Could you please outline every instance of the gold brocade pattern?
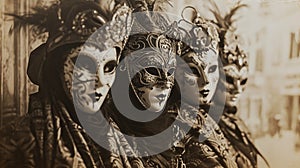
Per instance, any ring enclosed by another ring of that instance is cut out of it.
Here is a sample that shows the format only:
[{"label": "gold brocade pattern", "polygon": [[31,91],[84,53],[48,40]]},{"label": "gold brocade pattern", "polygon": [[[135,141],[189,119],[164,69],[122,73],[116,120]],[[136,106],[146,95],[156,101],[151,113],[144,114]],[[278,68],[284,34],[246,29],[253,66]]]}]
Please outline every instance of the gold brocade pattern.
[{"label": "gold brocade pattern", "polygon": [[198,121],[198,123],[202,123],[202,126],[196,127],[187,134],[190,134],[190,139],[186,143],[185,148],[185,152],[182,157],[184,162],[188,168],[199,167],[209,168],[214,167],[219,167],[236,168],[237,166],[235,163],[227,145],[228,144],[224,136],[219,127],[213,119],[209,115],[202,112],[203,111],[188,105],[182,105],[185,106],[196,113],[200,113],[202,117],[198,117],[202,121]]}]

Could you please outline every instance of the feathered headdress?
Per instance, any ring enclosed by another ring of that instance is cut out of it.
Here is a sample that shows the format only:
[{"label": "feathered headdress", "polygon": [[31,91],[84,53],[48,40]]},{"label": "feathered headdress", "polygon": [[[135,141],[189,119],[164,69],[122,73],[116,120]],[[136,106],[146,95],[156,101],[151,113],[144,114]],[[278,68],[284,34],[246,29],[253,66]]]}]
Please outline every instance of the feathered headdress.
[{"label": "feathered headdress", "polygon": [[18,22],[15,28],[22,26],[31,25],[40,33],[48,33],[48,38],[46,43],[41,45],[32,52],[31,52],[28,66],[27,73],[32,82],[36,84],[40,83],[41,74],[44,62],[48,53],[63,45],[78,43],[91,43],[103,50],[112,47],[117,47],[121,49],[124,47],[125,40],[129,33],[131,25],[131,11],[128,6],[121,4],[117,4],[111,9],[107,9],[103,6],[101,6],[93,1],[83,0],[62,0],[48,7],[37,7],[33,8],[33,13],[21,16],[10,14],[16,18]]},{"label": "feathered headdress", "polygon": [[216,20],[215,24],[218,26],[219,38],[220,36],[219,49],[220,57],[224,66],[229,64],[233,64],[237,65],[237,67],[241,68],[245,66],[248,66],[247,60],[247,56],[245,52],[242,47],[241,37],[240,37],[236,34],[235,29],[233,26],[234,21],[232,17],[234,16],[239,9],[243,7],[247,7],[247,5],[243,4],[237,3],[237,5],[230,10],[229,13],[224,16],[222,16],[220,11],[218,7],[214,1],[211,1],[212,5],[213,5],[214,9],[211,9],[211,11],[214,15]]}]

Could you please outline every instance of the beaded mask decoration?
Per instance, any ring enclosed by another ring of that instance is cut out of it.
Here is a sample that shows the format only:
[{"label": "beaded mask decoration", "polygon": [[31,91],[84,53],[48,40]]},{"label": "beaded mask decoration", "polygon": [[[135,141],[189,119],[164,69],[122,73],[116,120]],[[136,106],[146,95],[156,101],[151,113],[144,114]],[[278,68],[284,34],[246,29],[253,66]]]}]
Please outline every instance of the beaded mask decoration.
[{"label": "beaded mask decoration", "polygon": [[230,64],[235,64],[238,69],[242,69],[244,67],[248,67],[247,56],[245,52],[242,48],[241,43],[242,43],[239,36],[233,32],[232,31],[228,31],[225,36],[224,41],[224,47],[222,51],[220,51],[222,57],[222,61],[224,65],[224,66]]}]

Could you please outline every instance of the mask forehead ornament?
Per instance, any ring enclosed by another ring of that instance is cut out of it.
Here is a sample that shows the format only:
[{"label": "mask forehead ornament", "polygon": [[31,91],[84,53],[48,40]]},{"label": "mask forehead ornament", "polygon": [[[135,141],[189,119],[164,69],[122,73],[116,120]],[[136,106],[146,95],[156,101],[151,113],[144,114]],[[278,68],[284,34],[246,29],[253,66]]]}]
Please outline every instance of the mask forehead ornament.
[{"label": "mask forehead ornament", "polygon": [[190,33],[191,38],[193,39],[191,45],[192,49],[201,54],[201,52],[205,52],[211,49],[217,52],[217,48],[219,40],[218,33],[216,28],[212,23],[208,21],[203,18],[197,13],[197,15],[192,22],[194,25]]},{"label": "mask forehead ornament", "polygon": [[241,48],[243,48],[241,44],[242,44],[241,38],[233,32],[232,31],[228,31],[226,34],[224,41],[224,45],[225,43],[223,50],[220,52],[222,53],[221,56],[224,66],[228,65],[232,65],[236,66],[237,69],[240,70],[244,67],[248,67],[247,55],[243,49]]},{"label": "mask forehead ornament", "polygon": [[[178,22],[184,21],[184,22],[189,24],[189,26],[187,26],[185,33],[184,31],[185,37],[185,42],[188,42],[187,43],[184,50],[182,56],[185,60],[187,55],[189,57],[193,56],[193,62],[204,62],[200,60],[204,60],[206,55],[209,50],[211,50],[217,54],[218,54],[218,49],[219,37],[218,32],[215,25],[211,22],[207,20],[200,16],[199,12],[193,7],[189,6],[186,6],[182,12],[182,17],[183,19]],[[186,19],[184,16],[184,12],[188,9],[192,9],[193,15],[191,19]],[[194,52],[195,54],[189,54],[185,54],[191,51]],[[196,54],[199,57],[197,58],[196,59],[195,55]]]}]

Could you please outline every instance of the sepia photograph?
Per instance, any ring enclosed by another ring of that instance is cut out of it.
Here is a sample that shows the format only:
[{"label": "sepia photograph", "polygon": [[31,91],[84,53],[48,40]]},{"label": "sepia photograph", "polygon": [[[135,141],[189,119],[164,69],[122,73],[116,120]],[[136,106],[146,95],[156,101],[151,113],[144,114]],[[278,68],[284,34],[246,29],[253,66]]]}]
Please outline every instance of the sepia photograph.
[{"label": "sepia photograph", "polygon": [[81,168],[298,168],[300,164],[300,0],[13,0],[0,0],[0,168],[48,168],[52,167]]}]

